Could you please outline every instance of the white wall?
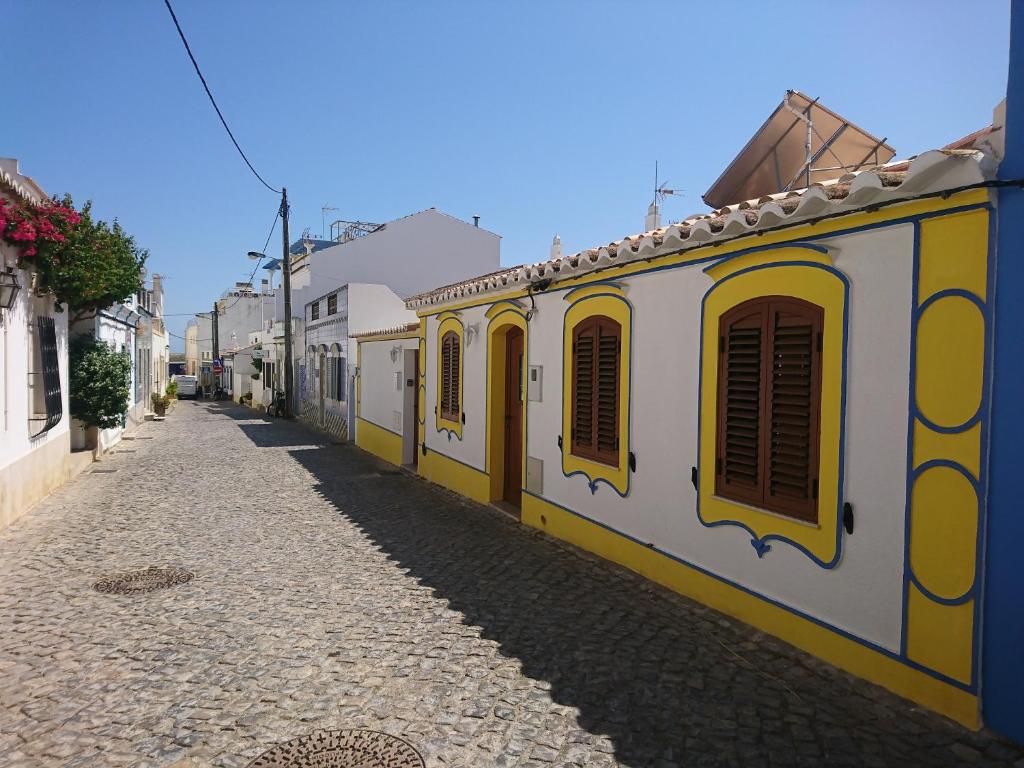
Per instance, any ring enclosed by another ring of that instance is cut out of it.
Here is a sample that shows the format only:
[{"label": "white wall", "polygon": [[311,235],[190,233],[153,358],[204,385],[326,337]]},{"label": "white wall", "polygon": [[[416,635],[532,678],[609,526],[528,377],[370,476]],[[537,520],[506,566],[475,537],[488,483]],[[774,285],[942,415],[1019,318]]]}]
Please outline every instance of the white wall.
[{"label": "white wall", "polygon": [[[456,282],[500,269],[499,237],[495,234],[431,209],[387,223],[384,229],[367,236],[317,251],[305,260],[307,265],[292,278],[292,310],[297,315],[306,303],[345,283],[377,283],[386,285],[403,298],[449,283]],[[279,293],[277,317],[283,317],[283,291]]]},{"label": "white wall", "polygon": [[487,306],[460,310],[460,316],[465,328],[474,325],[473,337],[463,347],[463,378],[462,409],[465,416],[461,439],[444,431],[438,431],[436,414],[438,373],[437,368],[437,342],[438,322],[435,315],[426,319],[427,348],[426,361],[421,362],[426,372],[425,443],[428,448],[485,472],[487,321],[484,315]]},{"label": "white wall", "polygon": [[407,339],[363,342],[359,345],[360,395],[360,418],[398,435],[402,435],[405,421],[406,402],[405,391],[405,359],[404,350],[418,350],[418,339]]},{"label": "white wall", "polygon": [[[527,402],[527,454],[543,460],[543,496],[551,501],[889,650],[899,651],[902,610],[906,455],[913,248],[913,229],[907,225],[830,238],[828,243],[839,247],[834,264],[850,280],[844,498],[855,506],[857,523],[854,535],[844,536],[842,560],[832,570],[821,567],[795,548],[777,540],[768,554],[758,559],[748,532],[735,526],[705,527],[696,516],[696,492],[689,478],[698,453],[697,424],[701,299],[713,283],[699,264],[620,280],[633,309],[630,440],[638,464],[626,499],[602,483],[593,494],[584,476],[565,477],[561,470],[562,383],[564,290],[539,296],[528,334],[528,363],[543,366],[543,402]],[[430,449],[482,470],[485,462],[486,306],[459,310],[464,326],[479,324],[479,332],[464,352],[464,407],[466,419],[461,440],[436,431],[437,320],[427,318],[426,393],[426,443]]]},{"label": "white wall", "polygon": [[[54,303],[51,297],[34,297],[27,287],[31,285],[31,275],[27,270],[15,269],[17,279],[22,287],[11,310],[0,310],[2,325],[0,329],[0,469],[57,440],[66,439],[70,423],[68,385],[68,312],[54,312]],[[34,359],[31,337],[35,334],[36,316],[47,315],[54,317],[59,356],[63,415],[60,422],[48,432],[34,439],[30,436],[39,430],[41,422],[29,420],[33,415],[30,381],[39,379],[38,387],[42,386],[41,377],[30,377],[30,371],[40,371],[38,361]],[[14,250],[0,242],[0,264],[14,265],[17,261]]]}]

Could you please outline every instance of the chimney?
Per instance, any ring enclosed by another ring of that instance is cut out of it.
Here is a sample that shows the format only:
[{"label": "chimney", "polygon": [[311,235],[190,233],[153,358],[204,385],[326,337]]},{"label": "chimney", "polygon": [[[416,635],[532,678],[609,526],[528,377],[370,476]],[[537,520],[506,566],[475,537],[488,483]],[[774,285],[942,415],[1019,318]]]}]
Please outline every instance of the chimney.
[{"label": "chimney", "polygon": [[479,215],[474,215],[473,218],[472,216],[473,220],[474,227],[479,227],[479,223],[480,217]]},{"label": "chimney", "polygon": [[648,232],[657,229],[661,227],[661,220],[660,209],[656,202],[652,202],[649,206],[645,220],[645,231]]},{"label": "chimney", "polygon": [[556,234],[553,239],[550,249],[550,260],[556,260],[562,258],[562,245],[559,234]]}]

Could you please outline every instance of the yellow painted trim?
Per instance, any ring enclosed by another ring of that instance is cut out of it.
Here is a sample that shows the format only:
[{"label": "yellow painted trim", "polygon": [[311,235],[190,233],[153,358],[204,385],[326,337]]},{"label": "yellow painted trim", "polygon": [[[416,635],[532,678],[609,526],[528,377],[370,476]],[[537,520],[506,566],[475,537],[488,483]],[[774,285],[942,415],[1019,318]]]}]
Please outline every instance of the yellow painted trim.
[{"label": "yellow painted trim", "polygon": [[[954,194],[945,199],[938,197],[887,206],[877,211],[862,211],[817,222],[804,224],[759,234],[753,233],[722,243],[703,246],[684,246],[684,250],[667,255],[627,263],[620,267],[612,267],[557,281],[549,291],[557,290],[606,281],[614,281],[652,267],[662,267],[702,260],[710,256],[724,256],[755,246],[767,246],[816,238],[840,231],[887,222],[892,220],[964,206],[989,202],[988,189],[975,189]],[[484,294],[471,299],[416,309],[417,315],[422,318],[471,307],[524,297],[528,294],[526,288],[492,294]]]},{"label": "yellow painted trim", "polygon": [[439,313],[437,319],[440,322],[442,322],[449,319],[453,319],[461,321],[461,314],[458,310],[447,309]]},{"label": "yellow painted trim", "polygon": [[[949,461],[962,470],[940,464],[916,473],[910,492],[908,539],[909,567],[917,583],[907,583],[905,633],[907,658],[966,684],[972,682],[978,633],[975,626],[976,603],[973,597],[956,604],[973,587],[975,596],[981,593],[977,546],[984,501],[971,485],[983,472],[980,420],[965,428],[979,414],[984,398],[987,324],[983,311],[962,295],[934,296],[943,291],[963,291],[985,302],[988,288],[989,211],[980,209],[931,218],[921,222],[917,293],[918,308],[929,302],[918,317],[913,398],[920,418],[914,420],[913,466],[917,469],[928,461]],[[955,430],[947,433],[931,429],[920,416],[943,428]],[[920,586],[941,600],[933,600]]]},{"label": "yellow painted trim", "polygon": [[507,311],[513,311],[525,317],[526,313],[525,307],[519,302],[506,300],[504,301],[498,301],[486,310],[485,315],[486,319],[492,319],[496,314]]},{"label": "yellow painted trim", "polygon": [[980,724],[977,698],[853,640],[740,589],[531,495],[524,495],[522,517],[524,523],[630,569],[648,579],[771,634],[834,665],[932,709],[970,728],[978,728]]},{"label": "yellow painted trim", "polygon": [[[629,488],[628,456],[630,448],[630,386],[632,315],[631,305],[622,297],[622,290],[603,290],[604,286],[589,287],[567,310],[564,319],[563,345],[562,454],[562,470],[565,475],[580,473],[592,483],[601,480],[608,483],[621,495],[626,495]],[[571,453],[572,393],[572,342],[574,329],[581,322],[596,315],[608,316],[621,326],[619,390],[619,449],[617,466],[612,466],[576,456]]]},{"label": "yellow painted trim", "polygon": [[[436,336],[436,400],[435,421],[437,431],[448,430],[461,440],[462,436],[462,426],[461,417],[464,412],[463,388],[464,380],[465,358],[466,353],[463,323],[459,317],[453,313],[442,313]],[[441,342],[445,334],[452,330],[458,335],[460,347],[458,379],[460,412],[459,417],[454,421],[442,417],[441,404],[442,391],[441,382],[442,360],[442,348]]]},{"label": "yellow painted trim", "polygon": [[834,260],[828,255],[822,254],[819,250],[802,245],[792,245],[794,246],[774,248],[769,251],[759,251],[719,262],[708,268],[706,273],[716,282],[745,269],[771,263],[783,263],[797,261],[819,263],[826,266],[832,266]]},{"label": "yellow painted trim", "polygon": [[563,300],[572,303],[590,297],[597,295],[606,295],[611,294],[625,298],[626,290],[625,286],[610,282],[603,282],[598,284],[588,285],[578,288],[569,291],[563,295]]},{"label": "yellow painted trim", "polygon": [[488,503],[490,499],[490,484],[488,474],[449,458],[429,448],[426,455],[421,455],[418,464],[418,472],[428,480],[481,503]]},{"label": "yellow painted trim", "polygon": [[[489,501],[498,500],[504,498],[505,436],[504,412],[505,390],[506,335],[510,328],[516,327],[522,330],[524,338],[524,367],[527,363],[525,352],[528,339],[528,326],[524,312],[509,303],[502,302],[502,311],[488,315],[491,319],[487,329],[487,375],[488,379],[486,405],[487,441],[485,447],[485,465],[489,479]],[[524,403],[523,415],[522,454],[518,459],[523,467],[521,477],[525,479],[526,419],[526,404]],[[525,371],[523,371],[524,391],[525,395]]]},{"label": "yellow painted trim", "polygon": [[[704,522],[737,521],[749,527],[759,539],[769,535],[782,536],[803,546],[822,562],[829,563],[836,557],[838,520],[842,409],[845,292],[843,282],[833,273],[812,267],[784,263],[739,275],[714,287],[705,300],[703,322],[703,356],[701,368],[700,499],[700,516]],[[820,426],[818,523],[811,525],[719,497],[714,494],[715,484],[719,342],[719,319],[725,313],[746,300],[772,295],[791,296],[810,302],[824,309]],[[776,251],[751,255],[770,260]]]},{"label": "yellow painted trim", "polygon": [[402,437],[371,422],[357,417],[356,445],[361,448],[393,464],[401,466],[402,462]]}]

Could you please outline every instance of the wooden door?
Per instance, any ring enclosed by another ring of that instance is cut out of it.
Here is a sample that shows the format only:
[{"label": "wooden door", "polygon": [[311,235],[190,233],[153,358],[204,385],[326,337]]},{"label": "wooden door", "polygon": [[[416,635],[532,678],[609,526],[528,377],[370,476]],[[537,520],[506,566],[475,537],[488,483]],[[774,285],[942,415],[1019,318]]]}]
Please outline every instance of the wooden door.
[{"label": "wooden door", "polygon": [[413,382],[414,382],[413,405],[413,412],[414,416],[413,423],[413,438],[414,446],[412,462],[414,466],[418,465],[418,459],[420,447],[419,442],[419,427],[420,423],[419,400],[419,388],[420,384],[419,365],[419,351],[418,349],[414,351]]},{"label": "wooden door", "polygon": [[505,414],[504,469],[504,487],[503,498],[508,502],[518,507],[521,503],[523,439],[524,366],[524,337],[520,328],[514,327],[508,331],[506,340]]}]

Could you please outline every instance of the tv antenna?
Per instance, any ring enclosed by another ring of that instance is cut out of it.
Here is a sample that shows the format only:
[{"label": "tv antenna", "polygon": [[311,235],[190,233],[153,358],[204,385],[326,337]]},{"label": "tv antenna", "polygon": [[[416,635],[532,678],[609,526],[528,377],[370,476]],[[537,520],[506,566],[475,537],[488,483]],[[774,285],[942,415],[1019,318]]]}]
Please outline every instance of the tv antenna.
[{"label": "tv antenna", "polygon": [[341,210],[336,207],[332,207],[325,203],[321,208],[322,214],[322,218],[321,239],[327,239],[326,232],[327,228],[326,223],[326,214],[329,212],[335,212]]},{"label": "tv antenna", "polygon": [[653,197],[652,203],[660,207],[664,202],[666,197],[672,196],[681,198],[684,194],[683,190],[671,188],[667,186],[668,182],[659,180],[659,175],[658,160],[655,163],[655,173]]}]

